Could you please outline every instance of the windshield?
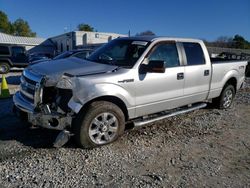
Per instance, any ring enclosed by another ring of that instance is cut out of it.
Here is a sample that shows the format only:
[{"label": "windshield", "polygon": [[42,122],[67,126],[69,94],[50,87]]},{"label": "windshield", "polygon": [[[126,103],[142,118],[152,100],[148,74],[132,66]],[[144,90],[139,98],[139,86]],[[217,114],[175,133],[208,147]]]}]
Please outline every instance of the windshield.
[{"label": "windshield", "polygon": [[149,42],[147,41],[126,40],[117,39],[119,40],[114,40],[105,45],[101,48],[88,57],[87,60],[93,61],[99,63],[109,64],[128,68],[132,68],[136,62],[145,50],[149,44]]},{"label": "windshield", "polygon": [[53,60],[60,59],[66,58],[70,56],[75,52],[69,51],[67,51],[59,55],[58,55],[52,59],[55,59]]}]

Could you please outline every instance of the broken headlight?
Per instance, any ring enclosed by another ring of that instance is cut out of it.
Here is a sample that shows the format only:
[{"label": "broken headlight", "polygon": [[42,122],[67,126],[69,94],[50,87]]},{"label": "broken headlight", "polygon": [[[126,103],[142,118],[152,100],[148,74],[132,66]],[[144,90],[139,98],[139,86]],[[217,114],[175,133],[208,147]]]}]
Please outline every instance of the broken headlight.
[{"label": "broken headlight", "polygon": [[73,87],[73,85],[72,78],[67,76],[63,75],[60,80],[57,84],[56,87],[62,89],[72,89]]}]

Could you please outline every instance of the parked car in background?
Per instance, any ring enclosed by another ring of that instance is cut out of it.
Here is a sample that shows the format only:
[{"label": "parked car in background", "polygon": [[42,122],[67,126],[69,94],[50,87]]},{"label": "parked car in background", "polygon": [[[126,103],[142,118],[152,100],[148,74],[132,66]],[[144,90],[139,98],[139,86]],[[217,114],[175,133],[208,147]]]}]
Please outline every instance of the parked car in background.
[{"label": "parked car in background", "polygon": [[58,55],[51,59],[46,58],[35,61],[30,62],[30,66],[31,65],[42,62],[52,60],[65,59],[63,58],[76,57],[82,59],[84,59],[90,55],[94,50],[95,49],[76,49],[78,50],[73,50],[64,52]]},{"label": "parked car in background", "polygon": [[34,62],[35,61],[44,59],[45,60],[51,59],[54,57],[50,54],[40,53],[33,53],[29,55],[29,62]]},{"label": "parked car in background", "polygon": [[30,61],[32,61],[40,59],[48,59],[48,57],[44,54],[33,54],[29,55],[26,50],[24,46],[12,45],[0,45],[0,74],[4,74],[9,72],[11,67],[24,67],[28,66]]},{"label": "parked car in background", "polygon": [[26,53],[25,47],[21,46],[14,46],[0,45],[0,72],[1,74],[6,73],[8,73],[11,67],[24,67],[28,65],[29,59],[28,55]]},{"label": "parked car in background", "polygon": [[71,57],[77,57],[81,59],[84,59],[90,55],[94,50],[92,49],[76,49],[78,50],[74,50],[63,52],[65,53],[60,54],[52,59],[54,59],[54,60],[66,58]]}]

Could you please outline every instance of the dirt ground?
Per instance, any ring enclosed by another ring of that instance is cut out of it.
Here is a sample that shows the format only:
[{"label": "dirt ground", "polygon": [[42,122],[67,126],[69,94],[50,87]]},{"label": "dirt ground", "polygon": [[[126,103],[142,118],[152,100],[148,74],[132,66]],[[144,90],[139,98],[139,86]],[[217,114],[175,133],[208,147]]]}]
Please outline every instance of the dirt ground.
[{"label": "dirt ground", "polygon": [[28,128],[12,114],[12,99],[0,99],[0,185],[7,187],[238,187],[250,187],[250,79],[248,79],[246,88],[238,93],[232,107],[227,110],[208,108],[160,121],[145,127],[129,130],[118,140],[113,144],[90,150],[78,149],[73,141],[58,149],[51,147],[58,132],[37,128]]}]

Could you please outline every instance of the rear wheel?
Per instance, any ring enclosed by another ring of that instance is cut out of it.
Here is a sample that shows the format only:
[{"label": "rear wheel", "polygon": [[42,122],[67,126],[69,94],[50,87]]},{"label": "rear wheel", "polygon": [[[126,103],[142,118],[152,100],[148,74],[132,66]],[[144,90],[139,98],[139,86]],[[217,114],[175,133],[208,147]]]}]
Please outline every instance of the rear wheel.
[{"label": "rear wheel", "polygon": [[1,62],[0,65],[0,74],[5,74],[9,72],[10,68],[9,64],[4,62]]},{"label": "rear wheel", "polygon": [[92,103],[85,112],[80,113],[78,117],[77,117],[73,126],[74,130],[75,138],[76,142],[83,148],[92,148],[96,147],[110,143],[114,141],[124,132],[125,124],[125,120],[124,115],[121,109],[116,105],[110,102],[102,101],[98,101]]},{"label": "rear wheel", "polygon": [[221,94],[218,98],[215,99],[214,104],[221,109],[225,109],[229,108],[232,104],[235,94],[235,89],[232,85],[228,85],[226,86],[225,86]]}]

